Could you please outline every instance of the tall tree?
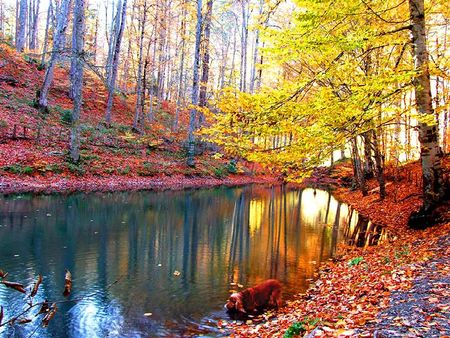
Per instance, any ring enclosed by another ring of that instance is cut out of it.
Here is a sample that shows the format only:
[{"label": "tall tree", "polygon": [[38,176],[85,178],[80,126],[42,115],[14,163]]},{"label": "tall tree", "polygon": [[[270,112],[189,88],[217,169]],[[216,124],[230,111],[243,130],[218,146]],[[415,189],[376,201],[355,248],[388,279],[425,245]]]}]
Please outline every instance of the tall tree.
[{"label": "tall tree", "polygon": [[143,47],[144,43],[145,27],[147,15],[147,2],[148,1],[144,0],[142,11],[142,14],[139,19],[140,36],[139,39],[139,54],[137,79],[136,98],[135,113],[133,125],[133,130],[143,132],[144,128],[141,125],[143,121],[142,101],[143,89],[142,77],[143,67]]},{"label": "tall tree", "polygon": [[30,19],[29,26],[29,33],[28,31],[29,39],[29,50],[33,50],[37,49],[38,35],[38,26],[39,16],[40,0],[32,0],[34,1],[30,1],[29,18]]},{"label": "tall tree", "polygon": [[187,162],[188,166],[194,166],[195,164],[194,160],[195,150],[195,136],[194,134],[196,125],[197,115],[197,107],[199,100],[199,76],[200,54],[200,46],[201,40],[203,19],[202,14],[202,0],[197,0],[197,20],[196,27],[195,44],[194,55],[193,74],[192,95],[192,99],[191,101],[193,106],[190,111],[189,119],[188,134],[188,141]]},{"label": "tall tree", "polygon": [[41,88],[37,93],[37,100],[36,105],[40,110],[44,111],[48,111],[48,94],[53,80],[54,72],[54,68],[56,64],[60,58],[63,51],[64,51],[66,38],[66,31],[69,17],[71,0],[61,0],[57,17],[56,31],[54,32],[53,46],[50,59],[45,75],[43,84]]},{"label": "tall tree", "polygon": [[[416,74],[413,80],[417,111],[423,116],[433,116],[433,111],[429,67],[429,57],[427,47],[427,42],[425,20],[424,0],[409,0],[409,6],[411,21],[411,30],[414,60],[414,69]],[[439,146],[438,137],[439,133],[436,125],[429,122],[419,121],[419,138],[421,150],[422,175],[423,183],[423,194],[424,204],[419,214],[424,215],[430,213],[433,208],[444,196],[445,190],[441,165],[442,156],[442,152]],[[415,217],[413,217],[410,224],[413,225]]]},{"label": "tall tree", "polygon": [[[207,0],[207,7],[205,17],[203,23],[204,30],[203,31],[203,45],[202,52],[203,50],[202,61],[202,70],[200,86],[199,101],[199,107],[206,107],[207,99],[207,90],[209,78],[210,60],[210,51],[209,51],[211,27],[212,14],[213,6],[213,0]],[[200,111],[199,116],[199,126],[203,125],[204,115]]]},{"label": "tall tree", "polygon": [[[117,76],[119,59],[120,53],[120,49],[123,33],[125,26],[126,16],[127,0],[124,0],[121,9],[118,7],[118,11],[120,10],[121,16],[120,23],[117,27],[116,37],[115,40],[112,61],[112,65],[106,65],[111,67],[111,73],[109,81],[107,79],[108,92],[106,112],[105,120],[106,124],[110,125],[112,120],[112,112],[113,98],[115,90],[115,84]],[[119,12],[116,13],[119,15]]]},{"label": "tall tree", "polygon": [[183,82],[185,58],[186,33],[187,9],[187,0],[183,0],[181,6],[182,6],[181,21],[180,33],[181,37],[180,36],[181,42],[180,51],[179,72],[178,87],[176,107],[175,115],[172,129],[175,131],[178,129],[179,113],[181,103],[183,88]]},{"label": "tall tree", "polygon": [[247,47],[248,41],[248,25],[249,15],[248,0],[241,0],[242,19],[241,40],[241,53],[240,76],[240,90],[246,93],[247,89],[247,53],[248,45]]},{"label": "tall tree", "polygon": [[72,60],[73,70],[70,75],[70,78],[73,90],[73,106],[71,124],[70,147],[70,155],[73,162],[78,162],[80,157],[79,149],[80,147],[80,133],[79,122],[82,105],[83,72],[83,53],[85,29],[85,0],[75,0],[73,20],[73,30],[72,34],[76,37],[72,39],[73,44],[72,47]]},{"label": "tall tree", "polygon": [[48,46],[49,33],[51,17],[53,16],[53,0],[50,0],[47,12],[46,24],[45,29],[45,33],[43,45],[43,49],[41,61],[41,65],[42,67],[45,63]]},{"label": "tall tree", "polygon": [[23,52],[25,47],[26,35],[26,28],[28,12],[28,5],[27,0],[20,0],[20,2],[18,12],[18,22],[16,22],[17,31],[16,32],[16,48],[17,52]]}]

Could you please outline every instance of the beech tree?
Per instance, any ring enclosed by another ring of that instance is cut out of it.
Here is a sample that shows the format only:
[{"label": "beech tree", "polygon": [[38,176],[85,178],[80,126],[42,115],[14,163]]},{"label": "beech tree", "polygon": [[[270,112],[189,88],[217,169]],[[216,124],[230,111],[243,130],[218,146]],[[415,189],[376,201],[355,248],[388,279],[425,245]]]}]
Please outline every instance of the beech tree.
[{"label": "beech tree", "polygon": [[72,70],[70,76],[70,78],[73,90],[73,106],[71,122],[70,149],[70,156],[73,162],[78,162],[80,158],[79,147],[80,149],[80,129],[79,124],[80,114],[82,107],[83,70],[83,53],[85,29],[85,0],[75,0],[73,20],[73,33],[74,37],[72,40]]},{"label": "beech tree", "polygon": [[16,19],[16,48],[17,52],[23,52],[25,47],[26,37],[26,28],[28,12],[28,0],[20,0],[18,9],[18,15]]},{"label": "beech tree", "polygon": [[194,133],[196,128],[197,113],[198,114],[196,106],[198,105],[199,99],[199,77],[200,55],[200,47],[202,31],[203,20],[202,13],[202,0],[197,0],[197,18],[195,40],[195,42],[193,72],[192,95],[192,99],[191,102],[193,106],[190,110],[188,132],[188,143],[187,160],[187,164],[191,167],[195,165],[194,159],[195,151],[195,137]]},{"label": "beech tree", "polygon": [[147,2],[148,1],[144,0],[143,6],[140,12],[141,16],[139,20],[139,27],[140,31],[139,38],[139,48],[138,65],[136,93],[135,115],[134,117],[133,128],[135,131],[139,131],[143,132],[143,113],[142,96],[146,94],[143,91],[143,57],[143,50],[145,30],[145,26],[147,17]]},{"label": "beech tree", "polygon": [[[414,226],[417,221],[415,217],[429,214],[437,203],[441,201],[444,196],[445,192],[441,163],[443,153],[439,146],[438,135],[438,127],[434,122],[419,121],[419,138],[421,150],[420,154],[422,166],[423,191],[424,203],[419,213],[414,215],[410,224]],[[424,116],[433,116],[434,112],[432,102],[429,67],[429,57],[427,47],[424,0],[409,0],[409,5],[411,21],[411,29],[413,49],[415,75],[413,80],[416,106],[419,113]]]},{"label": "beech tree", "polygon": [[49,32],[50,28],[51,18],[52,18],[54,9],[53,8],[53,0],[49,0],[49,5],[47,11],[47,16],[46,20],[45,33],[43,45],[43,49],[41,61],[41,65],[42,67],[45,63],[48,46]]},{"label": "beech tree", "polygon": [[[121,18],[113,28],[113,35],[114,39],[110,42],[114,48],[113,47],[112,54],[112,64],[106,64],[107,69],[111,69],[110,76],[107,76],[107,87],[108,91],[106,112],[105,119],[107,125],[110,125],[112,120],[112,112],[113,98],[116,86],[115,84],[117,76],[119,61],[121,43],[126,21],[126,16],[127,0],[123,0],[122,7],[117,6],[117,12],[116,16]],[[120,6],[120,0],[119,1]]]},{"label": "beech tree", "polygon": [[53,81],[54,69],[64,50],[65,49],[66,33],[69,17],[71,0],[61,0],[57,17],[56,31],[54,33],[53,46],[48,66],[47,66],[43,83],[41,89],[37,92],[35,105],[44,112],[48,110],[48,94]]},{"label": "beech tree", "polygon": [[40,0],[30,0],[29,17],[29,29],[28,33],[29,41],[29,49],[32,50],[36,50],[38,46],[37,47],[38,39],[38,24],[39,18]]}]

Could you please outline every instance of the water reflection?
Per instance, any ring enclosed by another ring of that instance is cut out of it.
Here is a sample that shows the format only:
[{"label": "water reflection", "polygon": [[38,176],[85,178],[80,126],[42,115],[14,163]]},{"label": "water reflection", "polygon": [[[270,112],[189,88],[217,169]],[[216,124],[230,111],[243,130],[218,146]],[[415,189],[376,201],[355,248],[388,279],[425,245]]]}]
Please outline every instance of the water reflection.
[{"label": "water reflection", "polygon": [[[171,192],[144,192],[55,196],[21,196],[0,199],[0,267],[16,279],[30,284],[38,273],[45,275],[37,299],[60,300],[64,282],[64,268],[71,270],[73,277],[73,298],[91,295],[80,302],[60,304],[58,313],[49,328],[36,331],[39,337],[152,336],[179,335],[204,332],[215,332],[215,320],[227,317],[222,307],[234,281],[248,287],[269,278],[278,278],[283,284],[286,298],[306,289],[319,263],[333,255],[336,245],[344,239],[344,234],[355,244],[371,245],[383,237],[376,226],[363,223],[347,206],[336,201],[328,192],[310,189],[298,190],[285,187],[248,186],[237,188],[224,188]],[[5,306],[5,317],[22,306],[20,298],[17,294],[0,287],[0,304]],[[26,337],[34,329],[34,325],[0,328],[0,333]],[[120,282],[110,287],[120,277]],[[143,313],[153,313],[148,318]],[[173,275],[178,270],[181,276]]]}]

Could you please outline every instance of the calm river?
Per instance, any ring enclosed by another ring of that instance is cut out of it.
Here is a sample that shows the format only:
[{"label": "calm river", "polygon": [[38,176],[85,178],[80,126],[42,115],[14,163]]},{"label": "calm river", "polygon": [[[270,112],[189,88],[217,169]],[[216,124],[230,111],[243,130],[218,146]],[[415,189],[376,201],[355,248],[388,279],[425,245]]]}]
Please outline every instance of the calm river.
[{"label": "calm river", "polygon": [[[43,274],[44,280],[35,301],[49,300],[54,301],[63,300],[64,271],[69,268],[73,277],[73,291],[68,299],[85,298],[77,302],[59,303],[57,313],[48,328],[37,328],[35,337],[131,337],[180,336],[192,334],[216,336],[220,333],[216,327],[217,319],[227,319],[223,306],[235,282],[247,287],[269,278],[277,278],[282,282],[284,289],[283,296],[287,299],[307,288],[320,262],[329,258],[340,241],[348,240],[361,246],[380,238],[377,227],[360,221],[344,204],[339,203],[326,191],[254,185],[244,187],[178,191],[36,196],[29,195],[0,197],[0,269],[9,272],[9,280],[31,285],[38,274]],[[0,285],[0,302],[5,312],[4,320],[20,310],[24,303],[22,294]],[[29,317],[34,323],[0,328],[0,336],[28,337],[38,325],[34,312]],[[369,237],[359,235],[373,231]]]}]

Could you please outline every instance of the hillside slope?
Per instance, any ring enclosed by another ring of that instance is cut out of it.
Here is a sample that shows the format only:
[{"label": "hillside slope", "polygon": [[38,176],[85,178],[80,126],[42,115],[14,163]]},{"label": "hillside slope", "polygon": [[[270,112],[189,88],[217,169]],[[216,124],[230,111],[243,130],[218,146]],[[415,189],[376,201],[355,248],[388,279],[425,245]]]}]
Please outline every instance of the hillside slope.
[{"label": "hillside slope", "polygon": [[[43,79],[46,70],[40,70],[35,60],[19,54],[5,44],[0,44],[0,177],[0,192],[27,191],[85,190],[77,181],[90,181],[89,186],[100,185],[97,189],[91,187],[86,190],[108,190],[125,189],[130,185],[123,181],[133,179],[133,188],[138,188],[141,181],[150,184],[168,176],[181,179],[194,178],[199,186],[198,177],[212,177],[216,181],[236,172],[250,174],[249,164],[239,165],[237,169],[225,157],[215,156],[215,152],[206,150],[198,156],[196,168],[191,168],[186,165],[184,143],[188,118],[187,112],[181,110],[179,132],[171,132],[174,110],[173,103],[163,101],[159,110],[156,106],[155,120],[147,123],[145,135],[133,134],[132,127],[135,96],[116,95],[113,107],[113,124],[109,129],[102,123],[106,106],[106,87],[92,72],[85,71],[83,95],[83,108],[81,116],[82,139],[81,152],[81,163],[75,164],[70,162],[67,155],[68,147],[71,101],[68,96],[69,78],[67,70],[59,66],[55,71],[55,78],[49,97],[50,112],[45,115],[33,107],[33,101]],[[72,188],[58,188],[62,179],[67,184],[71,180]],[[115,188],[106,188],[114,185],[123,186]],[[247,174],[244,181],[251,180]]]}]

